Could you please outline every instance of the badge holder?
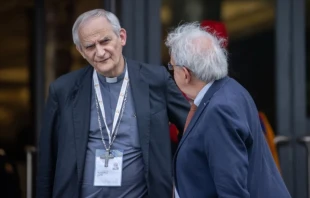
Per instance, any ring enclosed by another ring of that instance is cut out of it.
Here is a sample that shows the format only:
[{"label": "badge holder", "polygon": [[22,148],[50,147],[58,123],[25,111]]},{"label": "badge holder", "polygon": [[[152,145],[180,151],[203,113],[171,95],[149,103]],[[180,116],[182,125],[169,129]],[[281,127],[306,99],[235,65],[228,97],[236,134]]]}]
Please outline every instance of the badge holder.
[{"label": "badge holder", "polygon": [[123,152],[116,150],[112,150],[109,152],[105,151],[107,150],[98,149],[96,150],[95,167],[94,186],[121,186],[122,176],[122,174]]}]

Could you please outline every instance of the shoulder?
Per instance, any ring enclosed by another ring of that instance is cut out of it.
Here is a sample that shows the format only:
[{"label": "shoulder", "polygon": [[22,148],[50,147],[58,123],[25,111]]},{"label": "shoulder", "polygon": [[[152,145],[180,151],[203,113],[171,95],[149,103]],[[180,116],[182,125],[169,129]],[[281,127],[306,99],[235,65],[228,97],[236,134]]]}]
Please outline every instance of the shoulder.
[{"label": "shoulder", "polygon": [[208,118],[212,119],[215,118],[211,115],[216,114],[221,115],[220,118],[227,117],[232,117],[244,119],[251,115],[256,115],[257,109],[255,104],[252,98],[246,89],[236,81],[230,77],[213,95],[209,100],[203,99],[204,103],[208,103],[205,113],[211,117]]},{"label": "shoulder", "polygon": [[254,101],[246,89],[236,81],[230,78],[218,91],[214,93],[214,94],[209,101],[209,103],[205,112],[207,117],[212,120],[213,119],[228,119],[229,122],[235,122],[240,124],[240,121],[244,123],[245,122],[250,122],[257,119],[258,113],[256,105]]},{"label": "shoulder", "polygon": [[70,72],[59,77],[54,81],[51,83],[50,87],[56,92],[60,93],[69,92],[76,86],[85,78],[91,73],[92,69],[92,67],[91,66],[87,66],[80,69]]},{"label": "shoulder", "polygon": [[210,104],[216,106],[221,106],[226,107],[226,106],[230,107],[234,107],[234,105],[238,105],[244,103],[248,103],[246,102],[252,101],[252,98],[246,89],[240,84],[235,80],[231,78],[229,78],[226,83],[217,90],[214,94],[210,100]]}]

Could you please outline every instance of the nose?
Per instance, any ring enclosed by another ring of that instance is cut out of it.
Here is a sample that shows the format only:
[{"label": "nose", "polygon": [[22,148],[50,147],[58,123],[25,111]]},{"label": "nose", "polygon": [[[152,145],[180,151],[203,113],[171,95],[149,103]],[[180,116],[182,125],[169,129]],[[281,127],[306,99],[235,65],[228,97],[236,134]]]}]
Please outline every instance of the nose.
[{"label": "nose", "polygon": [[96,45],[96,55],[100,57],[103,57],[105,53],[105,49],[101,46],[100,45]]}]

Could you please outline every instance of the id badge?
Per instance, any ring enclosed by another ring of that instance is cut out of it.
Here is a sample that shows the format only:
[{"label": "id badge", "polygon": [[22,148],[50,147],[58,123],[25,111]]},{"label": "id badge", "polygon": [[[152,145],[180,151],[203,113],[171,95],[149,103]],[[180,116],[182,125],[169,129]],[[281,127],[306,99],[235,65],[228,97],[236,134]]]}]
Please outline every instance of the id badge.
[{"label": "id badge", "polygon": [[111,150],[109,154],[106,150],[102,150],[98,149],[96,150],[95,165],[94,186],[121,186],[122,176],[122,174],[123,152],[116,150]]}]

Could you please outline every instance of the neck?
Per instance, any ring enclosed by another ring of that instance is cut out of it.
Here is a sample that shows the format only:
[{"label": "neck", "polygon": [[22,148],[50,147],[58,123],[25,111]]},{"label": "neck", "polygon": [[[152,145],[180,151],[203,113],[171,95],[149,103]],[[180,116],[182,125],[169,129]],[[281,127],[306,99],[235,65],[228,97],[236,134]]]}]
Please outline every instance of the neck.
[{"label": "neck", "polygon": [[125,66],[125,62],[123,57],[122,57],[118,65],[113,70],[103,73],[99,73],[103,76],[110,78],[112,78],[120,76],[124,70]]},{"label": "neck", "polygon": [[198,94],[203,88],[207,83],[201,81],[197,81],[189,88],[190,92],[187,94],[186,94],[191,100],[195,100],[195,98],[196,98]]}]

